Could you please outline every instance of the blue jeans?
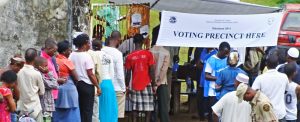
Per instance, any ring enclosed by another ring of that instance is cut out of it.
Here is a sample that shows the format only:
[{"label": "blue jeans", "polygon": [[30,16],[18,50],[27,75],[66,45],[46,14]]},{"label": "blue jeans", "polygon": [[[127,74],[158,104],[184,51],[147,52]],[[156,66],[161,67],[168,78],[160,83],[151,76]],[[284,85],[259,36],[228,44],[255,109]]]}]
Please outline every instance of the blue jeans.
[{"label": "blue jeans", "polygon": [[15,113],[11,113],[11,122],[17,122],[17,114]]}]

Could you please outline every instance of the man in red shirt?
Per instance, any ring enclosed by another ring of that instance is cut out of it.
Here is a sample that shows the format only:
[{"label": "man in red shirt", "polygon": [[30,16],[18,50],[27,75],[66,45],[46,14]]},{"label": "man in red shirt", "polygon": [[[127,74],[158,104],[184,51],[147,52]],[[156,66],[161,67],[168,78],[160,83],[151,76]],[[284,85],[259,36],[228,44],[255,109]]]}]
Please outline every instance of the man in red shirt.
[{"label": "man in red shirt", "polygon": [[151,113],[154,109],[154,98],[153,91],[156,86],[154,80],[155,76],[154,71],[154,63],[155,65],[154,57],[150,51],[142,49],[144,37],[140,34],[138,34],[134,36],[135,51],[134,51],[127,56],[125,64],[126,71],[126,83],[128,87],[128,85],[131,78],[131,73],[132,75],[132,84],[131,99],[133,107],[133,122],[136,122],[137,118],[137,112],[146,112],[146,122],[150,122]]}]

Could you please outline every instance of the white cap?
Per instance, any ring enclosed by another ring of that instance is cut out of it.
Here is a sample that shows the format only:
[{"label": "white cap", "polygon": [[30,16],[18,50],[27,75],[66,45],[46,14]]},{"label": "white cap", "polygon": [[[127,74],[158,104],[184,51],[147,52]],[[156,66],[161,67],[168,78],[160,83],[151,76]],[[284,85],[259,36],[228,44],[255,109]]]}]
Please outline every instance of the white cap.
[{"label": "white cap", "polygon": [[249,80],[249,77],[246,75],[242,73],[240,73],[236,76],[236,80],[242,83],[248,84]]},{"label": "white cap", "polygon": [[236,91],[236,95],[238,98],[238,103],[241,103],[243,100],[245,94],[248,88],[248,85],[247,85],[243,83],[241,83],[238,87]]},{"label": "white cap", "polygon": [[299,57],[299,50],[296,48],[293,47],[289,49],[287,53],[290,57],[297,58]]}]

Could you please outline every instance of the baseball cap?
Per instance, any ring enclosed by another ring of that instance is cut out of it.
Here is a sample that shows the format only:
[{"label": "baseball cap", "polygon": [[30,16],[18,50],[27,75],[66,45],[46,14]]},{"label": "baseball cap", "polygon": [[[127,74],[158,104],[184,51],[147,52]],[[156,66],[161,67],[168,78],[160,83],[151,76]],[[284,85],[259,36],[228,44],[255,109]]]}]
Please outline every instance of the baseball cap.
[{"label": "baseball cap", "polygon": [[241,103],[243,100],[245,94],[248,88],[248,85],[243,83],[241,83],[238,87],[236,91],[236,95],[238,98],[238,103]]},{"label": "baseball cap", "polygon": [[242,83],[248,84],[249,82],[249,77],[246,75],[242,73],[240,73],[236,76],[236,80]]},{"label": "baseball cap", "polygon": [[288,52],[287,52],[290,57],[297,58],[299,57],[299,50],[296,48],[293,47],[289,49]]}]

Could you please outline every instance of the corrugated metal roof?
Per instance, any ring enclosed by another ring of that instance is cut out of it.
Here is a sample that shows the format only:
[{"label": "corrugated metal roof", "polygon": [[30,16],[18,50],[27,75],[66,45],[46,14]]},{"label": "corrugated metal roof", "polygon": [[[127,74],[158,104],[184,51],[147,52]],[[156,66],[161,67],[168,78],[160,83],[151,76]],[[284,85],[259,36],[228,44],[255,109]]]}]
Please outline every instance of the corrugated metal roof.
[{"label": "corrugated metal roof", "polygon": [[[280,10],[279,8],[269,7],[251,4],[240,2],[235,2],[223,0],[160,0],[154,5],[153,9],[161,11],[163,10],[187,13],[204,14],[254,14],[267,13],[271,13]],[[142,3],[150,3],[150,6],[154,4],[156,0],[109,0],[116,3],[117,4],[123,4]]]}]

